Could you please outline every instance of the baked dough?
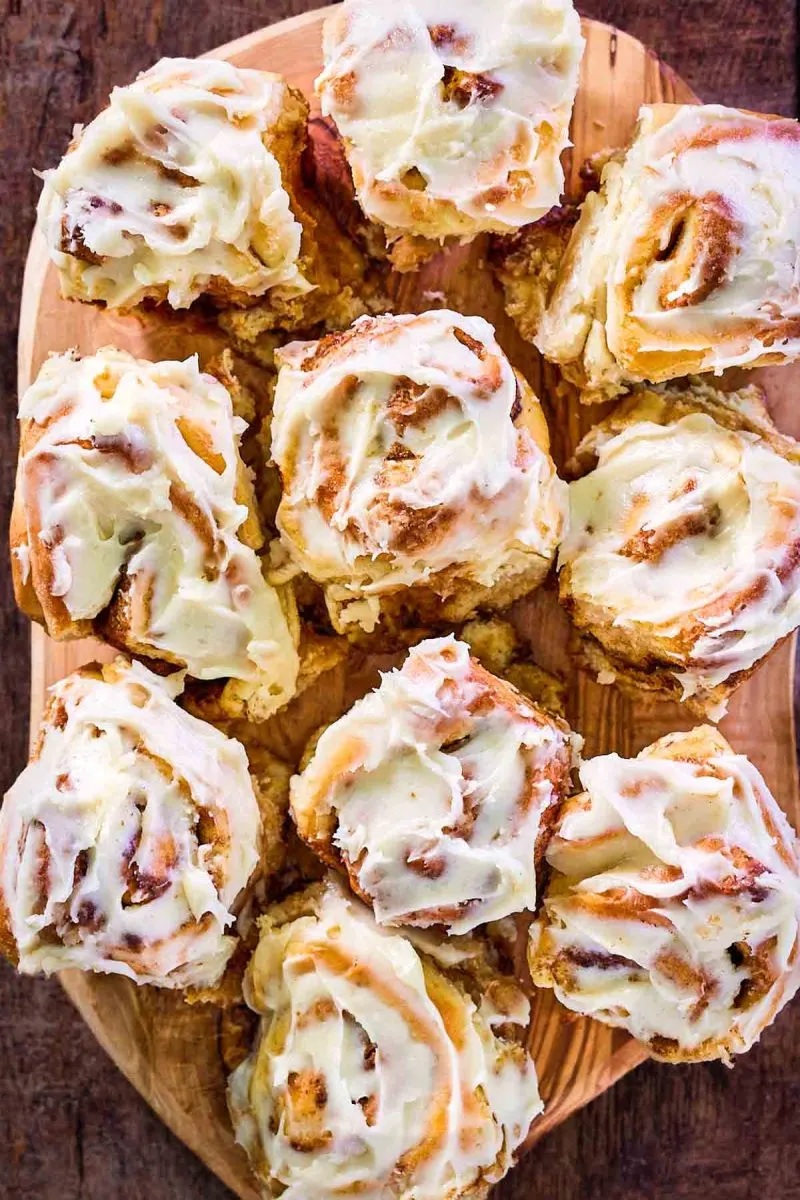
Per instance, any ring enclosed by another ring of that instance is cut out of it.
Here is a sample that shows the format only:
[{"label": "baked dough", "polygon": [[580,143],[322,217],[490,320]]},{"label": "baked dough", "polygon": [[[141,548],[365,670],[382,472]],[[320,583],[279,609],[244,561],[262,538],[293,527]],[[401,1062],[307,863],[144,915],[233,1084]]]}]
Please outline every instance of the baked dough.
[{"label": "baked dough", "polygon": [[541,1106],[533,1061],[516,1039],[528,1019],[528,1002],[514,980],[491,969],[474,941],[447,943],[437,961],[433,942],[423,952],[399,934],[380,930],[368,909],[330,882],[312,888],[271,909],[261,921],[261,937],[245,978],[245,996],[262,1021],[253,1052],[230,1076],[229,1104],[237,1140],[244,1146],[267,1193],[291,1200],[378,1199],[390,1195],[398,1200],[483,1200],[492,1184],[505,1175]]},{"label": "baked dough", "polygon": [[608,398],[641,381],[661,382],[684,375],[792,361],[800,354],[800,302],[796,284],[800,260],[800,130],[797,121],[713,105],[693,106],[654,105],[642,108],[634,139],[626,154],[612,157],[603,172],[601,191],[588,195],[562,262],[554,292],[534,339],[538,348],[581,388],[584,400]]},{"label": "baked dough", "polygon": [[756,388],[724,394],[695,378],[672,388],[648,389],[625,400],[611,416],[591,430],[578,449],[574,469],[583,476],[570,485],[570,528],[560,548],[560,595],[582,636],[588,661],[605,681],[627,682],[682,699],[693,712],[717,719],[724,713],[729,695],[800,620],[800,445],[774,430]]},{"label": "baked dough", "polygon": [[301,836],[322,859],[347,874],[351,888],[372,906],[380,925],[427,927],[438,924],[456,935],[536,906],[537,872],[558,805],[570,791],[573,754],[581,745],[563,721],[553,718],[472,659],[467,646],[451,637],[425,641],[410,651],[401,669],[383,675],[380,685],[322,733],[300,775],[291,782],[291,812]]},{"label": "baked dough", "polygon": [[181,710],[175,702],[182,681],[160,679],[141,665],[120,658],[112,665],[86,667],[53,686],[31,761],[7,794],[0,812],[0,945],[24,973],[46,973],[71,968],[115,974],[162,987],[211,986],[218,980],[237,942],[230,929],[237,901],[258,865],[261,820],[243,746]]},{"label": "baked dough", "polygon": [[480,607],[501,608],[536,587],[548,573],[562,529],[566,488],[556,475],[541,407],[527,383],[516,374],[497,343],[491,326],[485,320],[440,309],[422,314],[359,319],[347,332],[314,342],[292,344],[281,351],[272,427],[272,454],[282,477],[283,493],[277,517],[287,569],[278,579],[301,569],[324,588],[331,619],[338,632],[373,631],[383,616],[389,620],[410,609],[426,622],[459,622]]},{"label": "baked dough", "polygon": [[748,1049],[800,987],[800,863],[796,836],[756,768],[710,726],[664,737],[630,760],[613,754],[590,759],[579,769],[585,791],[564,804],[546,857],[553,871],[540,918],[531,931],[530,966],[535,984],[553,988],[559,1000],[574,1011],[628,1030],[658,1058],[673,1062],[724,1059]]},{"label": "baked dough", "polygon": [[73,352],[51,356],[20,401],[21,443],[11,534],[14,585],[19,606],[58,640],[98,634],[123,650],[186,668],[197,679],[225,679],[255,720],[263,718],[289,700],[294,693],[298,664],[290,600],[266,582],[258,554],[263,538],[249,480],[237,448],[245,424],[233,414],[230,392],[216,379],[200,371],[197,359],[151,363],[110,347],[82,358]]},{"label": "baked dough", "polygon": [[307,109],[304,98],[277,76],[212,59],[164,59],[127,86],[113,89],[108,106],[87,127],[78,127],[70,147],[57,168],[46,172],[37,214],[66,297],[128,309],[148,299],[183,309],[204,293],[226,304],[247,303],[277,287],[296,294],[311,289],[300,268],[302,226],[295,218],[281,170],[303,147]]},{"label": "baked dough", "polygon": [[[335,120],[351,166],[357,195],[366,215],[385,228],[390,243],[403,235],[440,241],[453,236],[467,241],[483,231],[507,232],[540,218],[559,201],[564,179],[559,157],[566,146],[583,45],[578,16],[570,0],[504,0],[493,7],[474,0],[349,0],[326,19],[323,41],[325,68],[315,84],[324,114]],[[395,266],[402,269],[406,253],[395,254]]]}]

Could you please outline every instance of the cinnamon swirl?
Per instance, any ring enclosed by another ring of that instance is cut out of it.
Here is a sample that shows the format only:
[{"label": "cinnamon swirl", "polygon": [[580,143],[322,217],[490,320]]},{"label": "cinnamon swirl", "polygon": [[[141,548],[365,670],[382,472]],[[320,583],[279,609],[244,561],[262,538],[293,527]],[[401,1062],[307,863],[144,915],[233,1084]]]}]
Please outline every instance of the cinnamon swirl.
[{"label": "cinnamon swirl", "polygon": [[797,839],[758,771],[711,727],[662,738],[629,761],[611,753],[583,763],[580,772],[585,791],[565,802],[546,856],[553,870],[541,917],[531,931],[530,962],[534,983],[553,988],[560,1001],[572,1010],[628,1030],[658,1058],[675,1062],[731,1057],[750,1048],[800,986],[800,863]]},{"label": "cinnamon swirl", "polygon": [[501,607],[537,586],[547,574],[562,530],[565,489],[550,458],[547,428],[537,398],[502,353],[491,326],[483,319],[441,310],[421,314],[359,319],[347,332],[314,342],[292,344],[279,353],[280,370],[275,397],[272,452],[282,477],[283,493],[277,520],[290,571],[303,570],[323,587],[332,620],[338,632],[372,631],[383,617],[389,622],[410,610],[429,623],[461,621],[480,606]]},{"label": "cinnamon swirl", "polygon": [[800,127],[796,121],[713,105],[695,106],[656,105],[643,107],[631,148],[605,165],[600,192],[588,195],[566,251],[552,296],[534,341],[546,357],[560,364],[566,376],[583,389],[583,399],[606,398],[642,381],[660,382],[688,374],[793,361],[800,352],[800,305],[796,283],[800,260]]},{"label": "cinnamon swirl", "polygon": [[[346,323],[365,309],[355,301],[351,285],[363,281],[364,265],[360,255],[303,185],[300,160],[306,141],[308,106],[302,95],[278,76],[213,59],[164,59],[127,86],[114,88],[107,107],[85,128],[78,127],[68,150],[56,169],[46,171],[37,215],[66,297],[128,310],[148,301],[185,309],[202,295],[222,307],[257,306],[249,316],[230,320],[242,342],[257,341],[258,328],[291,327],[324,319],[330,309]],[[320,254],[316,233],[323,232],[330,266]]]},{"label": "cinnamon swirl", "polygon": [[467,646],[451,637],[424,642],[410,651],[401,669],[383,675],[381,685],[322,733],[303,772],[292,780],[291,811],[300,835],[323,860],[346,873],[353,890],[372,906],[381,925],[443,926],[451,933],[466,933],[479,925],[536,906],[536,873],[559,802],[569,793],[574,739],[564,721],[552,717],[471,659]]},{"label": "cinnamon swirl", "polygon": [[135,981],[170,988],[213,985],[220,976],[237,940],[227,932],[237,901],[258,864],[261,821],[243,746],[181,710],[173,700],[181,686],[152,674],[144,666],[119,659],[112,665],[87,667],[54,685],[32,759],[6,796],[0,814],[0,945],[24,973],[50,972],[70,967],[123,975]]},{"label": "cinnamon swirl", "polygon": [[716,719],[724,713],[728,696],[784,636],[800,625],[800,445],[776,432],[764,410],[755,406],[759,389],[724,395],[695,379],[672,389],[647,390],[626,400],[611,417],[594,428],[579,446],[575,467],[582,477],[570,485],[570,529],[560,548],[560,595],[582,635],[589,664],[607,675],[684,700],[692,711]]},{"label": "cinnamon swirl", "polygon": [[[564,180],[559,157],[566,146],[583,45],[579,18],[570,0],[505,0],[493,9],[475,0],[398,0],[349,0],[324,23],[324,69],[316,84],[323,112],[334,120],[345,145],[358,197],[366,216],[384,227],[389,242],[432,238],[435,244],[453,236],[467,241],[483,231],[509,231],[536,220],[558,203]],[[397,268],[417,265],[404,248],[393,256]]]},{"label": "cinnamon swirl", "polygon": [[20,402],[21,444],[11,535],[15,590],[20,607],[59,640],[96,633],[132,653],[184,667],[197,679],[230,678],[229,693],[242,701],[252,718],[262,719],[292,697],[298,672],[294,636],[282,597],[265,581],[257,551],[264,541],[238,444],[244,425],[232,412],[231,395],[219,381],[200,372],[197,361],[151,363],[109,348],[82,358],[72,353],[50,357]]},{"label": "cinnamon swirl", "polygon": [[261,921],[261,939],[246,974],[245,993],[249,1004],[263,1018],[254,1051],[230,1076],[229,1103],[237,1139],[246,1148],[256,1173],[271,1194],[294,1200],[358,1197],[374,1200],[390,1194],[398,1200],[478,1200],[506,1173],[541,1106],[533,1061],[512,1034],[527,1021],[528,1003],[514,981],[484,967],[479,987],[471,986],[469,957],[478,954],[475,943],[449,945],[445,967],[401,936],[377,928],[368,909],[330,884],[320,885],[269,911]]}]

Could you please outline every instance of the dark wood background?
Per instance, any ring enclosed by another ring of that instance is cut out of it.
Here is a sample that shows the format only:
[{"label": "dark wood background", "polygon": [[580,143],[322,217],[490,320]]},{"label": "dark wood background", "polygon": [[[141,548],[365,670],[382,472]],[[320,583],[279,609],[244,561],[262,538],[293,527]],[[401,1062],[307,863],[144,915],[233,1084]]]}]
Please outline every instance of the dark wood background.
[{"label": "dark wood background", "polygon": [[[789,1200],[800,1195],[800,1006],[798,1001],[731,1072],[718,1064],[688,1067],[645,1065],[547,1138],[521,1172],[498,1189],[497,1200],[638,1200],[645,1197],[690,1200]],[[125,82],[162,55],[194,55],[283,17],[315,6],[308,0],[0,0],[0,373],[3,401],[0,430],[0,525],[8,527],[16,447],[15,343],[23,264],[39,188],[31,169],[56,163],[75,123],[92,118],[115,82]],[[55,982],[20,979],[4,963],[0,968],[0,1196],[6,1200],[196,1200],[223,1200],[231,1194],[167,1131],[96,1045]],[[769,112],[798,116],[797,11],[792,0],[578,0],[582,13],[616,24],[642,39],[682,74],[702,98]],[[4,655],[0,679],[0,785],[5,789],[24,764],[27,738],[28,626],[14,610],[8,570],[0,574],[0,633]]]}]

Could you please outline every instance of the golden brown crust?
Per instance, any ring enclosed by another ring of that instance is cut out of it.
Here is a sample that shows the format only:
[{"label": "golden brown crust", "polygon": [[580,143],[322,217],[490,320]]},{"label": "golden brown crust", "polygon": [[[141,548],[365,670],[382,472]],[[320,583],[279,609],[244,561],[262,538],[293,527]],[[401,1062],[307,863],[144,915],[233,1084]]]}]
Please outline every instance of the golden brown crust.
[{"label": "golden brown crust", "polygon": [[735,673],[722,684],[706,690],[702,698],[694,696],[683,697],[683,688],[674,675],[675,664],[662,660],[645,649],[639,652],[638,661],[631,661],[631,654],[637,654],[636,644],[623,637],[624,653],[617,656],[586,630],[577,630],[570,647],[577,663],[608,685],[612,684],[633,700],[641,699],[642,692],[650,693],[657,698],[677,702],[696,718],[707,719],[729,700],[730,696],[774,655],[787,639],[782,637],[763,658],[748,670]]},{"label": "golden brown crust", "polygon": [[477,613],[503,611],[541,585],[550,573],[551,564],[539,561],[488,586],[483,586],[461,579],[455,571],[440,573],[432,577],[430,586],[418,585],[403,592],[381,597],[381,621],[371,633],[354,623],[345,627],[344,636],[354,645],[372,648],[380,652],[388,652],[414,644],[430,634],[441,633],[466,622]]},{"label": "golden brown crust", "polygon": [[532,342],[557,280],[561,263],[580,210],[572,205],[566,205],[552,210],[547,216],[510,236],[494,236],[491,243],[490,262],[504,292],[505,308],[523,338]]},{"label": "golden brown crust", "polygon": [[510,622],[496,616],[483,616],[471,620],[460,629],[458,637],[469,645],[471,653],[488,671],[506,681],[549,714],[559,718],[565,718],[567,688],[563,681],[531,661],[530,651]]},{"label": "golden brown crust", "polygon": [[[304,113],[294,112],[273,143],[266,143],[280,165],[284,187],[289,195],[292,211],[303,228],[299,269],[315,290],[299,295],[277,288],[265,299],[250,299],[238,308],[232,303],[217,317],[221,327],[239,352],[266,366],[272,366],[274,351],[286,332],[342,330],[363,314],[390,309],[383,272],[364,252],[356,237],[358,226],[347,226],[345,200],[349,175],[346,163],[332,155],[329,144],[332,136],[324,122],[316,121],[306,125],[307,104],[301,96]],[[338,204],[330,210],[323,201],[332,195]],[[295,100],[301,95],[289,88]]]},{"label": "golden brown crust", "polygon": [[415,235],[390,229],[385,231],[388,247],[388,258],[393,269],[400,274],[414,272],[437,255],[458,244],[458,239],[433,240],[420,235]]},{"label": "golden brown crust", "polygon": [[618,402],[609,415],[592,427],[579,444],[565,468],[565,478],[574,479],[584,476],[596,466],[598,446],[637,421],[648,421],[665,426],[695,412],[707,413],[719,425],[726,429],[751,432],[762,438],[778,453],[790,461],[800,461],[800,445],[791,438],[779,432],[769,414],[763,389],[757,383],[729,390],[709,384],[702,377],[690,376],[684,380],[654,387],[640,387]]},{"label": "golden brown crust", "polygon": [[[20,555],[25,555],[28,551],[27,520],[22,502],[19,481],[15,487],[9,531],[9,542],[11,554],[11,569],[13,590],[17,605],[28,618],[42,625],[46,624],[45,615],[32,582],[31,572],[24,567]],[[22,444],[20,444],[20,457],[22,453]]]},{"label": "golden brown crust", "polygon": [[[215,681],[203,682],[189,679],[180,703],[195,716],[221,727],[232,736],[240,736],[240,729],[250,727],[248,698],[236,685],[236,681]],[[306,623],[299,632],[299,645],[300,669],[293,701],[315,686],[323,675],[341,665],[347,657],[348,645],[345,640],[325,633],[318,633]]]}]

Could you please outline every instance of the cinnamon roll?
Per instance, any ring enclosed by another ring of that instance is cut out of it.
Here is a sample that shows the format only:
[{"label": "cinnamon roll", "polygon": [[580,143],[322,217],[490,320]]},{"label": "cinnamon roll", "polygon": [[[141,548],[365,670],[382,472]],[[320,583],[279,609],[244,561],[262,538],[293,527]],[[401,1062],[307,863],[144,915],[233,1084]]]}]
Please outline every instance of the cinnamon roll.
[{"label": "cinnamon roll", "polygon": [[589,665],[608,676],[684,700],[691,711],[717,719],[724,713],[729,694],[749,675],[777,643],[800,623],[800,445],[777,432],[758,403],[758,388],[725,395],[695,379],[673,389],[647,390],[626,400],[612,416],[594,428],[580,445],[574,467],[582,477],[570,484],[570,529],[560,548],[560,596],[581,633]]},{"label": "cinnamon roll", "polygon": [[553,988],[558,999],[572,1010],[629,1031],[658,1058],[672,1062],[723,1059],[748,1050],[800,986],[800,861],[796,836],[756,768],[710,726],[664,737],[628,761],[613,753],[584,762],[579,772],[585,791],[564,804],[546,855],[553,872],[540,918],[531,930],[530,965],[535,984]]},{"label": "cinnamon roll", "polygon": [[31,761],[7,794],[0,812],[0,945],[25,974],[73,968],[123,975],[135,981],[170,988],[213,985],[220,976],[237,940],[229,932],[236,903],[259,863],[260,811],[242,745],[181,710],[173,700],[181,686],[156,676],[140,664],[119,659],[112,665],[86,667],[53,686]]},{"label": "cinnamon roll", "polygon": [[536,873],[559,803],[569,793],[573,751],[580,744],[562,720],[552,717],[470,657],[468,647],[451,637],[423,642],[410,651],[401,669],[384,674],[380,685],[322,733],[303,772],[291,781],[291,811],[300,835],[323,860],[346,873],[353,890],[372,906],[381,925],[443,926],[451,933],[466,933],[477,926],[536,906]]},{"label": "cinnamon roll", "polygon": [[71,352],[50,357],[20,402],[21,445],[11,533],[14,584],[19,605],[57,639],[97,634],[134,654],[184,667],[197,679],[230,678],[228,693],[260,720],[292,697],[297,676],[297,656],[290,603],[266,582],[256,550],[264,544],[250,482],[237,449],[244,422],[233,415],[230,393],[219,381],[201,372],[196,359],[151,363],[110,348],[82,358]]},{"label": "cinnamon roll", "polygon": [[56,169],[46,171],[37,216],[66,297],[129,310],[147,300],[183,309],[203,295],[222,307],[259,305],[263,325],[265,304],[272,322],[289,327],[322,319],[327,304],[342,309],[343,284],[364,270],[353,248],[331,221],[324,221],[326,244],[338,271],[324,263],[315,238],[318,207],[302,186],[300,159],[306,140],[308,106],[302,95],[278,76],[213,59],[164,59],[128,86],[114,88],[107,108],[85,127],[78,127],[68,150]]},{"label": "cinnamon roll", "polygon": [[451,943],[445,966],[401,936],[377,928],[368,909],[331,884],[319,885],[270,910],[261,921],[261,938],[246,975],[245,996],[262,1020],[254,1050],[230,1077],[229,1103],[237,1139],[249,1154],[255,1172],[270,1194],[296,1200],[359,1197],[374,1200],[390,1194],[398,1200],[478,1200],[506,1173],[541,1106],[533,1060],[512,1034],[528,1020],[528,1003],[515,981],[484,968],[479,988],[471,985],[469,956],[477,954],[473,942],[466,951]]},{"label": "cinnamon roll", "polygon": [[800,255],[800,128],[796,121],[713,105],[695,106],[656,105],[643,107],[633,142],[625,154],[613,156],[604,169],[600,191],[587,197],[563,258],[554,291],[534,339],[539,350],[581,388],[586,401],[615,395],[642,381],[660,382],[688,374],[793,361],[800,352],[800,308],[796,284]]},{"label": "cinnamon roll", "polygon": [[292,344],[280,352],[272,431],[272,452],[284,485],[277,521],[289,570],[303,570],[323,587],[332,620],[338,632],[372,631],[383,616],[389,623],[410,610],[430,623],[462,621],[479,606],[502,607],[539,584],[547,574],[562,530],[565,489],[550,458],[547,429],[538,400],[501,351],[491,326],[483,319],[441,310],[421,314],[359,319],[347,332],[314,342]]},{"label": "cinnamon roll", "polygon": [[579,18],[570,0],[502,0],[498,11],[472,0],[442,4],[440,0],[349,0],[325,22],[323,43],[325,67],[316,84],[323,112],[334,120],[344,142],[358,198],[366,215],[384,228],[388,242],[412,243],[393,257],[398,268],[416,265],[412,251],[415,239],[433,239],[429,254],[447,237],[470,240],[483,231],[511,231],[539,218],[558,202],[564,181],[559,157],[566,146],[583,45]]}]

